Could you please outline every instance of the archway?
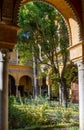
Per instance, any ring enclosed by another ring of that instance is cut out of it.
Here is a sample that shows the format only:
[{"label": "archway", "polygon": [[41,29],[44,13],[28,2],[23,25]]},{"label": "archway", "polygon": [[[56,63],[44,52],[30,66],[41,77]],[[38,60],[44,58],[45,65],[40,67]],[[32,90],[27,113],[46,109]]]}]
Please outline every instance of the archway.
[{"label": "archway", "polygon": [[[73,4],[68,0],[58,0],[60,1],[56,0],[52,0],[54,1],[48,0],[39,0],[42,2],[46,2],[48,4],[52,5],[54,7],[61,13],[65,20],[68,28],[70,41],[70,46],[72,46],[76,44],[80,43],[82,37],[81,36],[81,23],[80,19],[77,14],[79,13],[75,11],[78,11],[76,10],[75,10]],[[33,1],[31,0],[22,0],[21,5],[23,5],[28,2]]]},{"label": "archway", "polygon": [[[79,61],[79,60],[83,61],[84,60],[83,55],[84,55],[83,50],[84,46],[83,43],[84,43],[83,39],[84,33],[83,35],[84,29],[84,28],[83,24],[84,20],[82,21],[82,19],[84,15],[83,11],[84,7],[82,10],[83,4],[84,6],[83,0],[82,1],[78,0],[77,1],[71,0],[46,0],[44,1],[48,2],[52,4],[62,13],[66,20],[68,24],[70,30],[69,31],[71,35],[70,36],[71,46],[70,51],[72,51],[71,58],[72,59]],[[0,2],[1,11],[0,14],[1,21],[5,21],[6,24],[7,22],[7,20],[10,25],[8,26],[8,28],[2,27],[5,25],[0,25],[1,26],[0,29],[0,33],[2,34],[0,38],[1,42],[0,47],[2,48],[6,48],[10,50],[14,47],[15,42],[16,42],[15,40],[11,42],[10,41],[11,38],[9,36],[5,37],[6,36],[5,34],[9,34],[7,32],[10,30],[12,32],[14,31],[10,29],[11,27],[9,26],[13,24],[14,25],[17,18],[16,17],[17,17],[17,13],[20,5],[20,1],[19,0],[11,1],[12,4],[8,4],[10,3],[9,0],[7,1],[2,2],[2,0]],[[82,85],[79,86],[83,88],[81,89],[84,90],[83,87],[84,82],[83,81],[84,79],[82,77],[83,77],[84,72],[83,72],[84,68],[84,65],[82,64],[80,64],[81,68],[80,68],[83,73],[82,72],[82,75],[80,71],[79,77],[80,75],[80,83],[82,80]],[[74,26],[73,22],[70,22],[73,24],[69,24],[71,23],[69,22],[74,20],[76,20],[77,25],[76,23],[75,29]],[[73,6],[76,4],[73,3],[77,3],[76,5],[78,5],[78,8],[79,11],[77,13],[77,8],[76,8],[77,6]],[[28,2],[28,0],[22,0],[22,3]],[[6,126],[7,126],[7,122],[6,124],[4,121],[4,126]],[[75,43],[76,40],[76,46],[73,46]],[[81,103],[83,107],[82,108],[84,108],[84,105]],[[84,96],[82,96],[82,99],[84,99]],[[10,6],[7,7],[7,5],[11,5]],[[12,5],[13,3],[14,5],[13,7]],[[79,12],[81,11],[81,15]],[[5,32],[3,29],[5,28]],[[81,4],[82,6],[82,7],[80,6]],[[7,8],[10,7],[11,6],[11,8]],[[84,94],[82,93],[81,93],[82,95]],[[5,130],[4,127],[3,130]],[[80,11],[79,8],[81,9]],[[72,18],[71,20],[69,19]],[[8,38],[9,40],[6,39]],[[5,101],[4,99],[3,102]],[[83,109],[81,110],[84,111]],[[83,120],[84,122],[84,117]],[[7,127],[6,128],[6,130],[7,130]],[[72,5],[71,3],[72,1]],[[3,4],[3,8],[2,7]],[[1,10],[3,9],[3,11]],[[77,17],[77,21],[76,19]],[[3,35],[3,31],[4,33]],[[11,32],[10,34],[12,34]],[[74,39],[75,37],[75,41]],[[13,42],[14,44],[12,44]],[[79,51],[80,49],[80,53]],[[81,77],[81,75],[83,76]],[[82,113],[81,115],[83,115]],[[81,130],[83,130],[82,128]],[[72,9],[73,8],[75,9]],[[8,19],[7,18],[8,16]],[[15,21],[14,19],[15,18]],[[16,35],[15,36],[16,38]],[[5,117],[4,118],[5,120]]]},{"label": "archway", "polygon": [[[81,5],[79,1],[76,2],[78,2],[78,6],[73,0],[52,0],[54,1],[48,0],[41,0],[39,1],[46,2],[48,4],[52,5],[54,7],[61,13],[64,18],[68,29],[69,35],[69,45],[70,55],[70,59],[74,62],[78,62],[80,60],[84,60],[83,55],[84,54],[83,51],[83,42],[82,44],[83,40],[83,30],[81,16]],[[33,1],[31,0],[22,0],[21,5],[23,5],[28,2]],[[74,7],[75,4],[75,9]]]},{"label": "archway", "polygon": [[[71,17],[70,17],[68,22],[69,22],[68,26],[69,24],[72,28],[72,30],[69,29],[70,33],[68,34],[75,34],[77,32],[78,32],[78,31],[79,29],[76,19],[75,20]],[[75,46],[74,45],[79,43],[80,42],[80,38],[76,39],[74,39],[76,38],[72,36],[72,35],[70,35],[71,45],[71,46]],[[78,30],[75,30],[76,32],[74,32],[73,27],[74,29],[73,25],[75,25],[75,28],[78,29]],[[66,19],[66,21],[67,21],[67,20]],[[72,39],[73,39],[73,40],[72,41]],[[72,33],[72,32],[73,32],[73,33]]]},{"label": "archway", "polygon": [[[26,10],[25,15],[27,11],[29,12],[31,12],[32,9],[30,11]],[[27,21],[27,20],[25,20],[25,18],[22,17],[23,18],[23,21]],[[24,6],[24,8],[26,8],[27,9],[28,7]],[[38,3],[40,3],[39,1]],[[53,32],[52,30],[51,32]],[[52,57],[54,57],[54,55]],[[23,14],[24,17],[24,14]],[[51,51],[51,50],[48,50]],[[40,11],[39,11],[40,12]],[[42,11],[41,11],[42,12]],[[23,12],[24,13],[24,12]],[[32,13],[33,14],[33,13]],[[43,14],[44,15],[44,14]],[[29,15],[30,16],[30,15]],[[32,17],[32,16],[31,16]],[[30,17],[29,17],[30,18]],[[34,21],[34,20],[33,21]],[[54,20],[55,21],[55,20]],[[42,23],[42,22],[41,23]],[[54,23],[54,22],[53,22]],[[24,25],[24,24],[23,25]],[[35,24],[34,24],[35,25]],[[21,27],[22,27],[22,26]],[[41,26],[40,26],[41,27]],[[55,28],[56,28],[56,27]],[[47,29],[48,30],[48,29]],[[28,31],[29,31],[29,30]],[[56,31],[57,32],[57,31]],[[32,37],[33,38],[33,37]],[[49,41],[49,40],[48,41]],[[47,44],[46,44],[47,45]],[[23,45],[24,46],[24,45]]]},{"label": "archway", "polygon": [[29,97],[32,96],[33,92],[32,83],[32,79],[28,76],[22,76],[19,81],[19,83],[18,90],[20,95],[25,97]]}]

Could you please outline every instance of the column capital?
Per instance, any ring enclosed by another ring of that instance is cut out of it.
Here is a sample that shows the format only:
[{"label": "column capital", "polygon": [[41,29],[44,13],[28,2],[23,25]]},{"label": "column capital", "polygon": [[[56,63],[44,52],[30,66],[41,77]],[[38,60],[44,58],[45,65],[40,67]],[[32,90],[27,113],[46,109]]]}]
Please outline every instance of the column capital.
[{"label": "column capital", "polygon": [[84,62],[80,61],[82,62],[77,62],[78,68],[78,70],[84,70]]},{"label": "column capital", "polygon": [[8,49],[0,49],[0,61],[8,61],[9,59],[9,53],[8,55],[9,51]]}]

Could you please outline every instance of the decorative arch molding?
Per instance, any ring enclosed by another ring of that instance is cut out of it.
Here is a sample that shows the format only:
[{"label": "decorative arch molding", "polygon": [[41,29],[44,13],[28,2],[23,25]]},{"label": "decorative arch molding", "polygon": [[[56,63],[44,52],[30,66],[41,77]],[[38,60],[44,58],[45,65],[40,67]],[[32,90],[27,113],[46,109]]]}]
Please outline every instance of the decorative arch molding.
[{"label": "decorative arch molding", "polygon": [[14,78],[15,82],[15,83],[18,87],[19,83],[19,82],[21,78],[27,76],[25,77],[29,77],[32,81],[33,79],[33,75],[31,74],[23,75],[25,74],[19,74],[17,77],[17,74],[13,73],[9,73],[8,75],[12,76]]},{"label": "decorative arch molding", "polygon": [[25,76],[21,76],[19,80],[19,86],[22,86],[25,92],[30,93],[31,91],[31,94],[33,89],[32,86],[32,78],[27,75],[23,75]]},{"label": "decorative arch molding", "polygon": [[34,1],[40,2],[44,2],[49,4],[56,8],[62,15],[64,18],[68,29],[70,42],[70,46],[76,45],[77,44],[81,42],[82,40],[82,32],[81,27],[82,29],[81,25],[81,21],[79,16],[75,8],[71,2],[69,1],[71,0],[22,0],[21,2],[21,6],[22,6],[28,2],[32,2],[30,1],[36,2]]},{"label": "decorative arch molding", "polygon": [[22,74],[22,76],[21,74],[18,80],[20,81],[21,78],[26,77],[27,77],[32,80],[33,79],[32,75],[29,74],[27,75]]},{"label": "decorative arch molding", "polygon": [[[81,21],[82,23],[81,18],[82,18],[81,9],[79,10],[81,11],[77,11],[77,6],[76,9],[71,1],[75,1],[73,0],[64,0],[68,3],[68,7],[69,5],[72,10],[74,15],[75,20],[74,18],[75,21],[76,19],[78,31],[78,35],[76,31],[76,36],[77,34],[79,38],[79,42],[77,43],[80,43],[83,39],[82,26]],[[75,25],[74,23],[73,27]],[[80,3],[79,2],[79,4],[80,4]],[[81,8],[81,7],[80,6],[80,8]],[[80,17],[80,15],[81,15],[81,16]]]}]

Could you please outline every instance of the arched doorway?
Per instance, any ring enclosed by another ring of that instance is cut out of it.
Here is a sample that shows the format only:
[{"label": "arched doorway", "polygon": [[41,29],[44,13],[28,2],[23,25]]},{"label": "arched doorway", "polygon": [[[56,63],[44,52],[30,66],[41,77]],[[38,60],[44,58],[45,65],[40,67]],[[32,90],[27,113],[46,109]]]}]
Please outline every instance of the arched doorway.
[{"label": "arched doorway", "polygon": [[13,76],[9,75],[8,86],[8,95],[10,96],[11,95],[16,96],[16,89],[15,80]]},{"label": "arched doorway", "polygon": [[[78,30],[77,31],[77,33],[79,29],[78,29],[78,25],[76,19],[75,20],[72,18],[70,18],[68,22],[69,22],[71,27],[74,25],[75,25]],[[80,38],[76,39],[75,38],[74,36],[71,40],[73,39],[73,41],[71,41],[71,46],[73,46],[78,42],[80,41]],[[68,30],[70,31],[74,33],[75,34],[73,29],[74,29],[73,27],[72,30]],[[70,32],[68,33],[72,34]],[[67,21],[67,20],[66,19],[66,21]],[[77,40],[77,41],[76,42],[76,40]],[[73,44],[72,45],[72,43],[73,43]]]},{"label": "arched doorway", "polygon": [[32,79],[28,76],[22,76],[19,81],[18,92],[22,97],[25,96],[23,97],[28,97],[32,96],[33,89],[32,86]]},{"label": "arched doorway", "polygon": [[[83,48],[82,44],[84,43],[83,38],[84,34],[82,32],[84,32],[84,27],[83,24],[84,24],[84,20],[82,20],[82,18],[84,19],[84,15],[83,10],[84,8],[82,8],[84,4],[83,5],[83,0],[79,1],[81,0],[73,1],[75,0],[45,0],[48,2],[54,5],[55,6],[57,6],[59,11],[62,12],[63,15],[68,22],[69,24],[69,28],[71,33],[70,37],[71,41],[71,47],[73,44],[74,42],[74,45],[76,41],[77,46],[73,46],[74,47],[70,48],[72,51],[73,52],[74,50],[74,54],[71,58],[75,57],[73,58],[79,57],[78,59],[79,61],[82,57],[82,62],[84,59],[82,56],[84,55],[83,52]],[[1,32],[4,32],[6,34],[13,34],[11,33],[7,33],[7,31],[11,30],[11,32],[13,31],[9,28],[11,28],[10,25],[11,25],[14,24],[16,25],[15,22],[16,19],[17,22],[17,13],[19,8],[20,2],[19,0],[16,1],[16,0],[14,2],[12,1],[10,5],[9,2],[10,4],[9,0],[7,1],[2,2],[2,0],[1,0],[0,5],[2,6],[0,6],[1,8],[1,13],[0,18],[1,16],[1,21],[5,21],[6,24],[8,22],[10,24],[8,29],[2,30],[5,28],[3,27],[2,28],[0,31],[3,35],[0,35],[2,37],[0,37],[2,42],[0,42],[1,44],[0,43],[1,48],[6,48],[11,49],[15,46],[13,44],[11,48],[11,44],[16,42],[15,41],[14,39],[14,42],[10,42],[10,38],[12,41],[12,37],[11,39],[10,36],[5,35]],[[84,82],[83,83],[84,79],[83,77],[82,79],[84,72],[84,65],[82,65],[82,70],[83,74],[79,75],[80,79],[80,87],[84,88],[83,86]],[[75,19],[77,18],[74,16],[78,16],[79,21],[78,19],[78,21],[76,20],[77,24],[78,22],[77,27],[76,25],[74,29],[74,24],[70,24],[69,21],[72,17],[71,21],[74,21],[72,19]],[[82,94],[81,92],[83,99],[82,97],[84,103],[84,96],[83,96],[84,92],[82,90],[84,90],[83,88],[81,91],[82,92],[83,92]],[[30,0],[21,0],[24,2],[28,2]],[[77,6],[73,6],[74,8],[74,10],[72,10],[72,5],[79,5]],[[82,103],[81,102],[82,108],[83,108],[84,108],[84,104]],[[78,53],[80,49],[81,51],[78,55],[77,51],[78,49]],[[9,40],[7,42],[7,38],[4,36],[7,36]],[[80,18],[82,22],[82,24],[80,24],[80,23]],[[81,11],[81,15],[78,14],[80,13],[77,13]],[[78,12],[77,12],[77,8],[75,7],[79,7],[78,8]],[[3,126],[5,126],[8,125],[5,122],[3,124],[5,123],[6,125]],[[77,15],[73,15],[75,14],[74,12],[76,12],[76,14]],[[76,32],[76,29],[78,30],[80,30]],[[5,102],[7,103],[7,101],[2,101]],[[81,86],[81,82],[82,80],[82,84]],[[84,110],[82,109],[83,113],[84,111]],[[4,26],[5,25],[0,25],[2,26]],[[69,3],[72,2],[72,4]],[[14,6],[12,4],[13,2]],[[79,6],[82,5],[82,7]],[[81,30],[83,30],[83,31],[79,31]],[[6,7],[8,6],[9,8]],[[81,9],[80,11],[79,8]],[[71,40],[74,39],[76,40]],[[83,115],[84,115],[84,114],[80,114]],[[83,120],[84,122],[84,117]],[[8,16],[8,20],[7,18]],[[14,17],[15,19],[14,21]],[[81,34],[79,33],[81,32]],[[75,53],[76,51],[76,55]],[[79,56],[80,54],[80,58]],[[7,126],[6,129],[7,130]],[[82,128],[81,130],[83,130]],[[75,3],[77,4],[74,4]],[[3,8],[2,7],[3,5]],[[3,9],[3,12],[2,10]],[[14,9],[16,10],[13,10]]]}]

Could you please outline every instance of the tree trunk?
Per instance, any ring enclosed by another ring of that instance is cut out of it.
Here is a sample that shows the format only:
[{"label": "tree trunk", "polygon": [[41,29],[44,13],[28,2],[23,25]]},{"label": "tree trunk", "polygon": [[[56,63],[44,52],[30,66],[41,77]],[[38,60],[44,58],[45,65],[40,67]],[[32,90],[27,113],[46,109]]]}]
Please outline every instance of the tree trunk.
[{"label": "tree trunk", "polygon": [[65,83],[61,84],[60,85],[60,89],[59,98],[60,104],[61,106],[66,108],[67,106],[67,88]]},{"label": "tree trunk", "polygon": [[33,82],[34,90],[34,96],[33,94],[34,98],[37,98],[37,94],[38,96],[37,91],[37,82],[36,75],[37,77],[36,72],[36,64],[34,54],[33,57],[33,73],[34,75],[33,80],[34,84]]}]

